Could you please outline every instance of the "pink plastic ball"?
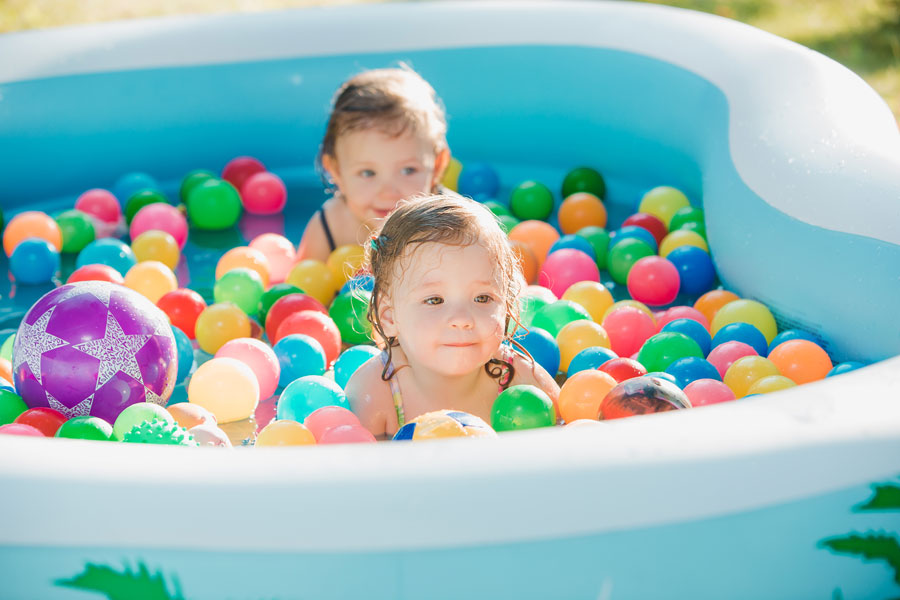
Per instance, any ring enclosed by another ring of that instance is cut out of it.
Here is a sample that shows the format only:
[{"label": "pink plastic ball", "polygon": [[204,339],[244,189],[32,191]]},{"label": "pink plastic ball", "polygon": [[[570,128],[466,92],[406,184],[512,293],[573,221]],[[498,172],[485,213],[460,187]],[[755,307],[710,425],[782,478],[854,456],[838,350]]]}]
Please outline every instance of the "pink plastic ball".
[{"label": "pink plastic ball", "polygon": [[716,367],[721,377],[724,377],[727,370],[736,360],[745,356],[755,356],[759,354],[749,345],[745,343],[737,341],[730,341],[718,345],[712,349],[706,359]]},{"label": "pink plastic ball", "polygon": [[271,172],[260,172],[252,175],[248,178],[240,189],[243,206],[249,213],[262,215],[279,214],[284,208],[287,200],[287,190],[281,178]]},{"label": "pink plastic ball", "polygon": [[573,284],[582,281],[589,281],[600,282],[599,270],[594,259],[584,252],[571,248],[563,248],[550,253],[542,265],[538,277],[539,283],[548,288],[558,297],[562,297],[563,293]]},{"label": "pink plastic ball", "polygon": [[345,408],[337,406],[325,406],[314,411],[305,419],[303,424],[311,431],[317,441],[321,438],[323,433],[328,430],[335,427],[345,425],[352,425],[361,426],[360,422],[356,415]]},{"label": "pink plastic ball", "polygon": [[215,354],[215,358],[228,357],[236,359],[248,365],[258,380],[260,392],[260,401],[270,398],[276,391],[280,375],[280,364],[276,355],[272,348],[260,340],[249,338],[238,338],[226,342]]},{"label": "pink plastic ball", "polygon": [[39,437],[45,437],[41,431],[30,425],[18,423],[11,423],[0,426],[0,435],[13,435]]},{"label": "pink plastic ball", "polygon": [[603,319],[602,325],[609,337],[611,349],[620,356],[630,356],[639,351],[644,342],[656,333],[656,327],[651,316],[637,308],[629,306],[623,306],[611,312]]},{"label": "pink plastic ball", "polygon": [[323,432],[321,437],[318,441],[319,444],[335,444],[358,443],[373,443],[376,441],[373,435],[365,428],[360,425],[340,425],[328,429]]},{"label": "pink plastic ball", "polygon": [[186,218],[177,207],[164,203],[157,202],[143,207],[137,212],[130,225],[130,235],[132,240],[136,239],[140,234],[150,230],[158,230],[166,232],[173,236],[180,249],[183,249],[188,237],[188,224]]},{"label": "pink plastic ball", "polygon": [[87,214],[102,222],[115,225],[121,217],[121,208],[119,203],[115,196],[110,192],[104,189],[97,188],[88,190],[79,196],[75,203],[74,208]]},{"label": "pink plastic ball", "polygon": [[249,243],[249,247],[262,252],[269,261],[270,271],[270,284],[283,283],[296,261],[296,251],[292,242],[282,235],[271,233],[266,233],[256,237]]},{"label": "pink plastic ball", "polygon": [[706,317],[698,310],[690,306],[674,306],[663,312],[657,318],[657,332],[661,331],[666,324],[677,319],[685,318],[695,320],[709,330],[709,323]]},{"label": "pink plastic ball", "polygon": [[241,190],[245,182],[253,175],[257,173],[266,171],[265,167],[260,161],[255,158],[247,156],[241,156],[233,159],[226,164],[222,172],[222,178],[232,184],[237,190]]},{"label": "pink plastic ball", "polygon": [[677,267],[667,259],[657,256],[646,256],[636,261],[627,275],[627,288],[633,299],[652,306],[660,306],[671,303],[677,296],[680,286],[680,277]]},{"label": "pink plastic ball", "polygon": [[207,422],[191,427],[188,431],[193,437],[196,442],[202,447],[224,447],[231,448],[232,444],[226,433],[213,422]]},{"label": "pink plastic ball", "polygon": [[735,394],[727,385],[720,381],[712,379],[698,379],[688,384],[683,390],[690,400],[693,407],[706,406],[735,400]]}]

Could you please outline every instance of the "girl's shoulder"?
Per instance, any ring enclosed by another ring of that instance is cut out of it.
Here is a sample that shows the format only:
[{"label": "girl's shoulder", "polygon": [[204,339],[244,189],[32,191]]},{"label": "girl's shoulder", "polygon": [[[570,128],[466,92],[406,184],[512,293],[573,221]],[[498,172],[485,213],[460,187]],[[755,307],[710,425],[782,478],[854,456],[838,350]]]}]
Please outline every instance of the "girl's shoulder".
[{"label": "girl's shoulder", "polygon": [[347,383],[345,390],[348,401],[352,410],[360,420],[361,424],[368,429],[377,437],[387,435],[388,419],[394,410],[394,404],[389,384],[381,378],[384,366],[381,353],[371,358],[360,366]]}]

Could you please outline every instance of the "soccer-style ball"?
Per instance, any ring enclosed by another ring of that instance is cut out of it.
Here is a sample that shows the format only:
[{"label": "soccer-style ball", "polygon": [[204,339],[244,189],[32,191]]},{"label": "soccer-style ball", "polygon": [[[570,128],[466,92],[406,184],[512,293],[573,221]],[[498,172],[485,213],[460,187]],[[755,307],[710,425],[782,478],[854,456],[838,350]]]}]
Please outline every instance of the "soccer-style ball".
[{"label": "soccer-style ball", "polygon": [[483,420],[466,412],[451,410],[441,410],[424,414],[405,424],[394,436],[392,440],[410,440],[414,441],[458,437],[496,437],[496,432]]}]

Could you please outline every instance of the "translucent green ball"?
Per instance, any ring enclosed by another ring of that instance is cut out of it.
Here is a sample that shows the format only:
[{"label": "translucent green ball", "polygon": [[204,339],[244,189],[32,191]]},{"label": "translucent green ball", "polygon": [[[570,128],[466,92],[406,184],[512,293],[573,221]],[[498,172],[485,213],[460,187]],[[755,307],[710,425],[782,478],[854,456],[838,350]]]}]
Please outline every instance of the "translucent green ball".
[{"label": "translucent green ball", "polygon": [[338,295],[334,300],[329,310],[329,315],[337,326],[340,332],[342,342],[354,344],[365,344],[371,342],[372,327],[366,315],[371,293],[367,290],[359,290]]},{"label": "translucent green ball", "polygon": [[95,240],[95,231],[93,223],[88,215],[79,210],[73,209],[69,209],[59,214],[55,219],[60,229],[62,238],[62,252],[71,253],[77,253],[90,243]]},{"label": "translucent green ball", "polygon": [[552,426],[556,424],[555,411],[552,401],[546,393],[533,385],[515,385],[505,390],[495,399],[491,412],[491,425],[497,432],[529,429]]},{"label": "translucent green ball", "polygon": [[595,226],[589,226],[578,230],[576,235],[588,241],[594,250],[595,254],[596,263],[599,269],[607,269],[610,235],[604,228]]},{"label": "translucent green ball", "polygon": [[497,218],[501,228],[508,236],[509,231],[513,228],[521,221],[512,215],[499,215]]},{"label": "translucent green ball", "polygon": [[11,333],[6,339],[0,347],[0,358],[12,361],[12,354],[13,346],[15,338],[15,333]]},{"label": "translucent green ball", "polygon": [[562,197],[566,198],[572,194],[579,192],[587,192],[593,194],[602,200],[605,198],[606,187],[604,179],[600,173],[594,169],[589,167],[578,167],[569,172],[565,177],[562,186]]},{"label": "translucent green ball", "polygon": [[132,220],[139,210],[145,206],[155,203],[168,203],[168,199],[160,190],[152,189],[143,189],[134,193],[127,199],[124,212],[127,224],[130,224]]},{"label": "translucent green ball", "polygon": [[524,295],[519,298],[520,316],[520,320],[523,326],[530,328],[533,322],[534,317],[539,311],[550,303],[546,300],[536,296]]},{"label": "translucent green ball", "polygon": [[576,320],[591,320],[590,314],[580,305],[574,302],[567,300],[558,300],[539,309],[533,317],[531,325],[545,330],[555,338],[563,327],[569,323]]},{"label": "translucent green ball", "polygon": [[20,396],[7,389],[0,389],[0,425],[5,425],[13,422],[17,417],[28,409],[28,407]]},{"label": "translucent green ball", "polygon": [[188,198],[192,190],[207,180],[213,179],[217,176],[212,172],[207,170],[198,169],[190,172],[183,178],[180,188],[179,193],[182,202],[187,204]]},{"label": "translucent green ball", "polygon": [[610,275],[617,284],[626,284],[628,274],[636,261],[646,256],[651,256],[656,254],[651,246],[644,241],[636,238],[626,238],[619,241],[610,248],[607,257],[607,267]]},{"label": "translucent green ball", "polygon": [[552,213],[554,205],[553,194],[547,186],[537,181],[525,181],[517,186],[512,192],[510,202],[510,207],[514,216],[522,220],[547,220]]},{"label": "translucent green ball", "polygon": [[126,434],[141,423],[155,419],[168,422],[175,422],[174,417],[164,408],[157,404],[149,402],[140,402],[126,407],[117,417],[113,426],[113,438],[117,440],[122,440]]},{"label": "translucent green ball", "polygon": [[56,433],[56,437],[62,438],[92,440],[99,441],[111,441],[113,433],[112,426],[104,420],[98,417],[90,416],[77,416],[70,419],[63,424]]},{"label": "translucent green ball", "polygon": [[204,230],[220,230],[229,228],[236,224],[241,214],[241,202],[239,193],[232,184],[226,181],[217,179],[207,179],[192,189],[189,194],[187,205],[188,218],[196,228]]},{"label": "translucent green ball", "polygon": [[264,291],[263,283],[257,271],[242,267],[229,270],[215,282],[213,292],[215,303],[230,302],[234,303],[249,316],[258,316]]},{"label": "translucent green ball", "polygon": [[675,332],[663,332],[650,337],[642,346],[638,354],[637,360],[650,372],[664,372],[670,364],[682,358],[691,357],[704,358],[703,351],[695,340],[684,334]]}]

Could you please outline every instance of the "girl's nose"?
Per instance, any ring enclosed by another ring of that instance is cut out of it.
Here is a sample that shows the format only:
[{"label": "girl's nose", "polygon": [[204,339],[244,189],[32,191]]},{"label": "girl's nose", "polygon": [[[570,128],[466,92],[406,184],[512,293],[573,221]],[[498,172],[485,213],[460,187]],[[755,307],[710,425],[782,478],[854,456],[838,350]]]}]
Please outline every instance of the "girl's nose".
[{"label": "girl's nose", "polygon": [[454,328],[465,329],[470,329],[474,327],[474,321],[471,312],[460,306],[452,311],[449,321],[450,326]]}]

